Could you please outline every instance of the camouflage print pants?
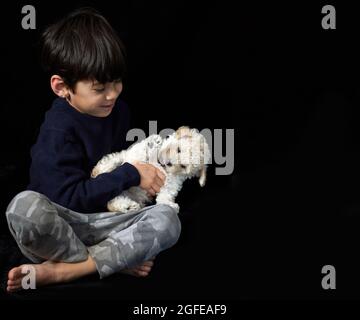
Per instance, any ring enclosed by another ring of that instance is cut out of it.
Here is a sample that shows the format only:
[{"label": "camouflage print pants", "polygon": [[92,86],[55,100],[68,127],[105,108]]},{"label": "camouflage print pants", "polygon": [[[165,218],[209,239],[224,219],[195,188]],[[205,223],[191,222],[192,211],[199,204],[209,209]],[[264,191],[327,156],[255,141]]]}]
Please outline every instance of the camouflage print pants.
[{"label": "camouflage print pants", "polygon": [[166,205],[159,205],[149,206],[133,213],[122,214],[111,212],[85,214],[72,211],[52,202],[44,195],[31,191],[23,191],[14,197],[8,207],[6,212],[9,228],[23,254],[35,263],[40,263],[46,260],[68,262],[78,262],[86,260],[89,254],[94,260],[101,279],[123,269],[136,266],[175,244],[179,237],[181,228],[180,222],[177,215],[173,209]]}]

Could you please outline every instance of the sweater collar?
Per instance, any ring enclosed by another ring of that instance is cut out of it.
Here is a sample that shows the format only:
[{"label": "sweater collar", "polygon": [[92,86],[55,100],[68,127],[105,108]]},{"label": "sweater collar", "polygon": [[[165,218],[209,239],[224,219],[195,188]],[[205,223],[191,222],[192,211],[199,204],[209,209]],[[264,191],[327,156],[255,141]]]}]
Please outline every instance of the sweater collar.
[{"label": "sweater collar", "polygon": [[67,113],[71,114],[77,118],[81,120],[97,122],[101,122],[105,121],[112,116],[116,107],[116,103],[114,107],[114,108],[110,114],[106,117],[98,117],[88,114],[79,112],[79,111],[69,104],[65,98],[61,98],[59,97],[54,100],[53,105],[56,108],[60,108]]}]

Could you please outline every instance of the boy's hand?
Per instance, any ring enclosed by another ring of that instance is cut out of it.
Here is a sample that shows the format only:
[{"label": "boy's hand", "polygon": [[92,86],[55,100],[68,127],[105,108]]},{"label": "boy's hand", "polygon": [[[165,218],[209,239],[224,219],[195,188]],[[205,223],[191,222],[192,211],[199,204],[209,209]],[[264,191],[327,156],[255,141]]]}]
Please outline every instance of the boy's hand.
[{"label": "boy's hand", "polygon": [[163,172],[154,166],[150,164],[142,162],[135,162],[131,164],[138,170],[141,178],[140,184],[139,186],[145,190],[149,195],[154,196],[159,192],[165,181],[165,176]]}]

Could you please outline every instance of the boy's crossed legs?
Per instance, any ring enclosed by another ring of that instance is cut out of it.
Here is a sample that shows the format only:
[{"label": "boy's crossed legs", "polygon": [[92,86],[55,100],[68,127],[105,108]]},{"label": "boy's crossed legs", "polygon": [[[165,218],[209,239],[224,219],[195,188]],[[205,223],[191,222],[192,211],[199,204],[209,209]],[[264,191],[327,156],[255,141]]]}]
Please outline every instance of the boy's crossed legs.
[{"label": "boy's crossed legs", "polygon": [[[144,208],[137,212],[125,214],[118,214],[111,212],[88,214],[83,214],[72,211],[52,202],[44,195],[31,191],[24,191],[17,195],[8,206],[6,214],[10,230],[23,254],[35,263],[36,279],[37,285],[69,281],[98,271],[101,279],[116,272],[121,272],[141,276],[147,275],[153,265],[152,258],[162,251],[172,246],[179,238],[181,226],[177,215],[171,207],[164,205],[157,205]],[[9,271],[8,290],[12,291],[20,288],[23,275],[21,266]]]}]

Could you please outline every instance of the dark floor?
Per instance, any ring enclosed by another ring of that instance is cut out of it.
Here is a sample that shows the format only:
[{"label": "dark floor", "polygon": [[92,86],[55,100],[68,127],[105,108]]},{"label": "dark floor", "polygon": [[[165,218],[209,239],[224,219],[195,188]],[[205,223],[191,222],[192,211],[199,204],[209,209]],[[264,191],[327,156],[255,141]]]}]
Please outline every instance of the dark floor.
[{"label": "dark floor", "polygon": [[[183,229],[178,243],[172,248],[160,254],[150,276],[144,280],[123,275],[116,275],[101,281],[94,276],[82,279],[73,283],[42,288],[5,296],[9,299],[123,299],[138,300],[225,299],[230,300],[253,299],[299,299],[360,298],[357,288],[360,284],[359,267],[357,256],[359,239],[358,226],[360,215],[360,205],[351,201],[347,188],[342,183],[329,185],[320,174],[316,178],[313,172],[293,171],[291,166],[279,163],[264,167],[256,171],[233,175],[231,179],[211,176],[208,186],[201,190],[194,180],[187,184],[179,198],[183,209],[180,216]],[[11,267],[24,262],[14,242],[3,233],[1,239],[1,284],[3,288],[7,270]],[[335,265],[337,273],[337,290],[324,291],[321,287],[321,267],[328,264]],[[305,183],[311,174],[313,182]]]}]

